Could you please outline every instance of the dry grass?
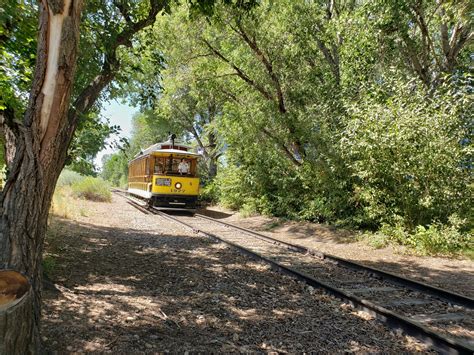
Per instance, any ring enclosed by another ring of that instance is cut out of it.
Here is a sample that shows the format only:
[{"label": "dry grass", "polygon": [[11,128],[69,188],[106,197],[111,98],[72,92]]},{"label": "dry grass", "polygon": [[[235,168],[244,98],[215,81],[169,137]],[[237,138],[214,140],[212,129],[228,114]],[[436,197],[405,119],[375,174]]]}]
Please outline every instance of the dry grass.
[{"label": "dry grass", "polygon": [[77,205],[78,200],[74,197],[70,186],[60,186],[62,187],[57,187],[54,193],[50,210],[50,214],[59,217],[67,219],[72,219],[76,216],[79,209]]}]

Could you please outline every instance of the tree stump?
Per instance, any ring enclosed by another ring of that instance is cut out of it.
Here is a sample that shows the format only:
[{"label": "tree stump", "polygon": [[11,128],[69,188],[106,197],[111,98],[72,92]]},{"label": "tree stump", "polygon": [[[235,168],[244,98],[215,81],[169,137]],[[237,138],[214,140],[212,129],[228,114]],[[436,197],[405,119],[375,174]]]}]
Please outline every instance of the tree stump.
[{"label": "tree stump", "polygon": [[34,320],[33,307],[33,292],[30,283],[26,277],[16,271],[8,270],[0,270],[0,354],[30,354],[35,352],[34,343],[34,328],[33,324]]}]

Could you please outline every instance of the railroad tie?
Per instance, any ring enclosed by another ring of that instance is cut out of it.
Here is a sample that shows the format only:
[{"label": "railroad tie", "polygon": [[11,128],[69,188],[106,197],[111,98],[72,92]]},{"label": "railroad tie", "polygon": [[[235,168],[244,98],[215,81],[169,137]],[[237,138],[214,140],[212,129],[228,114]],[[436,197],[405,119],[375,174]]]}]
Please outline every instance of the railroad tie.
[{"label": "railroad tie", "polygon": [[405,298],[407,299],[403,299],[389,300],[385,302],[386,305],[397,306],[404,306],[417,305],[421,305],[428,304],[432,302],[432,300],[419,299],[413,298]]},{"label": "railroad tie", "polygon": [[433,323],[447,321],[455,321],[462,320],[469,317],[468,316],[468,315],[464,313],[448,313],[444,314],[429,314],[431,315],[423,314],[416,315],[409,317],[412,319],[421,323]]},{"label": "railroad tie", "polygon": [[401,290],[396,288],[390,287],[373,287],[369,288],[351,289],[345,289],[345,291],[358,294],[370,293],[383,292],[390,292],[399,291]]}]

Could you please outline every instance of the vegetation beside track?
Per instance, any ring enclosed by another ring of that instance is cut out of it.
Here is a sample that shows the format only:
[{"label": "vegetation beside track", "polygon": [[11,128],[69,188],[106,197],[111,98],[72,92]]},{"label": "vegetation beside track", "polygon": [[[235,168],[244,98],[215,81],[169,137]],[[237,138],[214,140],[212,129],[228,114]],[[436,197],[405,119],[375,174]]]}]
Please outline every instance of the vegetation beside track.
[{"label": "vegetation beside track", "polygon": [[77,213],[84,214],[87,212],[82,209],[77,209],[73,202],[77,198],[101,202],[110,202],[111,200],[110,184],[102,179],[89,176],[85,176],[73,171],[65,169],[61,174],[58,180],[53,198],[51,209],[52,214],[65,218],[69,218]]},{"label": "vegetation beside track", "polygon": [[129,53],[129,80],[123,92],[143,109],[134,119],[134,132],[129,148],[105,159],[103,176],[118,185],[125,183],[127,159],[149,144],[163,139],[171,129],[201,150],[204,155],[202,169],[205,182],[203,197],[247,214],[259,213],[297,220],[321,222],[362,230],[375,244],[399,243],[421,254],[453,255],[472,250],[473,231],[472,147],[472,74],[467,43],[459,36],[454,58],[445,55],[448,44],[442,28],[454,28],[462,23],[463,31],[473,31],[463,1],[452,5],[390,1],[353,2],[345,4],[288,1],[266,2],[246,12],[217,6],[211,22],[199,16],[189,17],[185,6],[174,6],[172,15],[159,18],[156,27],[137,41],[137,51]]}]

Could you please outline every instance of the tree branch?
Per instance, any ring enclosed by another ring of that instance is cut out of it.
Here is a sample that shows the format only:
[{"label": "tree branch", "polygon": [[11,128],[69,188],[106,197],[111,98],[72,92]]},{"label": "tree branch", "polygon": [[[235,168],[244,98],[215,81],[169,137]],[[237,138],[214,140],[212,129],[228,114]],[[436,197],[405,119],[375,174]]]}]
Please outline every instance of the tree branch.
[{"label": "tree branch", "polygon": [[121,0],[114,0],[113,2],[114,4],[119,10],[125,20],[129,25],[130,23],[131,25],[132,21],[129,15],[128,9]]},{"label": "tree branch", "polygon": [[272,101],[274,100],[273,95],[253,80],[247,75],[238,67],[228,59],[219,51],[210,44],[206,39],[202,38],[202,40],[211,51],[220,59],[231,66],[236,72],[239,77],[243,80],[250,86],[254,88],[263,95],[265,99]]},{"label": "tree branch", "polygon": [[296,158],[286,145],[282,143],[265,127],[262,131],[264,134],[277,144],[277,146],[281,149],[294,165],[298,166],[302,166],[302,162]]},{"label": "tree branch", "polygon": [[425,63],[428,59],[428,53],[431,52],[434,59],[439,69],[442,70],[444,66],[439,61],[434,45],[429,32],[428,27],[425,21],[422,9],[420,9],[420,4],[411,7],[414,13],[414,17],[413,15],[415,21],[418,25],[420,29],[422,36],[423,43],[426,48],[425,53],[423,53],[425,57]]},{"label": "tree branch", "polygon": [[[336,84],[339,85],[340,83],[340,75],[339,60],[338,49],[337,45],[333,44],[332,47],[332,52],[320,38],[315,34],[313,34],[319,49],[322,53],[330,67],[336,81]],[[318,32],[322,32],[320,26],[316,24],[316,29]],[[342,42],[341,38],[339,42]]]},{"label": "tree branch", "polygon": [[[85,87],[74,102],[69,112],[69,123],[75,125],[76,121],[80,115],[90,110],[97,100],[101,92],[114,78],[120,66],[117,57],[117,49],[122,45],[127,46],[131,46],[131,40],[136,33],[148,26],[153,24],[157,15],[163,8],[165,4],[166,0],[150,0],[150,8],[146,17],[136,22],[128,21],[126,26],[118,35],[105,57],[104,63],[100,74],[93,79],[86,88]],[[121,3],[119,8],[121,12],[129,13],[122,3]],[[115,4],[117,7],[117,0]]]},{"label": "tree branch", "polygon": [[258,60],[263,64],[266,69],[275,88],[278,100],[278,106],[280,113],[286,113],[286,109],[285,104],[284,97],[281,85],[278,77],[274,71],[273,66],[271,61],[265,54],[258,45],[255,38],[250,38],[241,25],[240,21],[236,20],[238,29],[235,29],[232,25],[228,24],[244,41],[251,49],[255,54]]},{"label": "tree branch", "polygon": [[198,144],[203,150],[205,158],[208,159],[209,155],[201,139],[199,134],[196,129],[194,125],[194,122],[188,116],[179,106],[175,105],[172,106],[180,113],[182,117],[188,124],[186,127],[191,133],[194,137],[198,143]]},{"label": "tree branch", "polygon": [[449,53],[446,57],[447,63],[447,68],[451,70],[454,66],[456,58],[463,47],[473,40],[474,37],[474,33],[470,31],[469,27],[464,28],[463,24],[457,24],[453,32],[449,43],[450,49]]}]

